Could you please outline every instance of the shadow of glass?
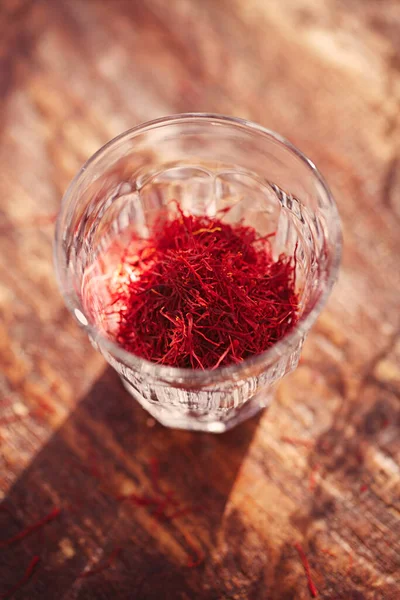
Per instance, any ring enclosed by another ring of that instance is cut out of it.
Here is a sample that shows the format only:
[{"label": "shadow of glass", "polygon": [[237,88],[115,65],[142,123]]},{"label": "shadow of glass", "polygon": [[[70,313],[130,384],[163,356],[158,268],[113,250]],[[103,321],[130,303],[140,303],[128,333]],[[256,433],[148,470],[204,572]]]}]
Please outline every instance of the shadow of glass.
[{"label": "shadow of glass", "polygon": [[[61,508],[61,515],[22,540],[2,549],[2,560],[0,566],[0,592],[6,591],[15,583],[16,573],[21,573],[35,554],[41,558],[34,577],[23,589],[30,599],[42,598],[164,598],[211,597],[206,592],[204,564],[190,569],[187,563],[204,554],[206,563],[214,545],[222,516],[239,468],[254,434],[258,419],[253,419],[222,435],[208,434],[166,429],[154,421],[124,390],[116,373],[108,368],[71,415],[15,483],[3,505],[9,509],[0,512],[1,539],[12,537],[25,526],[38,521],[56,506]],[[154,513],[154,506],[140,506],[128,500],[121,501],[118,496],[130,494],[154,496],[158,494],[151,474],[155,458],[160,465],[159,486],[164,494],[171,490],[180,507],[189,508],[187,513],[170,520],[159,520]],[[101,565],[108,567],[91,577],[79,577],[85,568],[96,568]],[[112,564],[107,565],[107,557],[118,547],[123,549]]]}]

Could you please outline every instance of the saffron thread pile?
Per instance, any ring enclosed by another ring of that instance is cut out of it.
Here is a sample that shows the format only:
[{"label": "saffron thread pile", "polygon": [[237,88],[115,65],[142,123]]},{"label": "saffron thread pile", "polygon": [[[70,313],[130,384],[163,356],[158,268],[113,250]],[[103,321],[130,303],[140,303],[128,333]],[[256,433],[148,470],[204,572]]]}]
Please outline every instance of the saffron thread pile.
[{"label": "saffron thread pile", "polygon": [[115,289],[109,290],[110,303],[104,312],[107,318],[116,319],[118,324],[114,335],[118,344],[126,350],[155,363],[183,368],[210,369],[237,363],[265,351],[289,332],[297,322],[298,298],[295,288],[296,258],[282,254],[275,260],[273,256],[270,241],[273,234],[261,237],[254,228],[241,223],[231,224],[218,218],[185,214],[178,203],[176,217],[156,222],[148,240],[142,240],[133,234],[122,255],[120,269],[125,275]]}]

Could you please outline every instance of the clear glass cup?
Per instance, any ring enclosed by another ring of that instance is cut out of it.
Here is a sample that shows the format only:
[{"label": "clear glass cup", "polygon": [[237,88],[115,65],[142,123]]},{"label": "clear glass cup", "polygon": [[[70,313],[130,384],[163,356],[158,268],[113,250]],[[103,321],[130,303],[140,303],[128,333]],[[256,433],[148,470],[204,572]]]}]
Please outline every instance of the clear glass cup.
[{"label": "clear glass cup", "polygon": [[[55,261],[59,284],[68,308],[88,334],[93,345],[118,372],[125,387],[153,417],[166,426],[213,432],[223,432],[266,407],[271,399],[271,386],[297,366],[303,341],[326,301],[337,276],[341,253],[341,228],[336,205],[326,184],[313,163],[291,144],[278,135],[248,121],[213,114],[182,114],[149,122],[127,131],[108,143],[89,159],[71,183],[64,197],[56,228]],[[300,316],[296,327],[285,337],[265,352],[238,364],[207,371],[182,369],[154,364],[126,351],[114,343],[99,316],[105,300],[92,283],[111,275],[100,268],[101,256],[117,237],[123,239],[124,232],[134,230],[142,237],[147,237],[158,212],[171,205],[170,199],[177,199],[184,210],[195,214],[213,216],[221,207],[235,205],[224,217],[230,222],[244,221],[262,234],[277,232],[272,241],[274,256],[284,253],[297,256],[296,285],[300,300]]]}]

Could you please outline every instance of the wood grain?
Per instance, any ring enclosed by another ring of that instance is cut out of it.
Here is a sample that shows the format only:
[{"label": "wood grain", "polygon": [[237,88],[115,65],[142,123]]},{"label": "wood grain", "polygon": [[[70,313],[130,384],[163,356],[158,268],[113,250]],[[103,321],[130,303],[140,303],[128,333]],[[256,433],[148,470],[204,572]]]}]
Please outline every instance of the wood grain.
[{"label": "wood grain", "polygon": [[[281,3],[258,0],[182,0],[172,3],[156,0],[103,2],[2,0],[0,13],[0,490],[7,510],[0,511],[0,539],[6,539],[60,505],[61,516],[21,542],[0,550],[0,594],[12,588],[36,553],[41,558],[32,579],[13,596],[32,600],[57,597],[67,600],[92,598],[282,600],[310,598],[303,566],[294,545],[299,542],[306,552],[320,599],[394,599],[400,596],[400,472],[399,468],[400,318],[399,218],[400,10],[397,0],[300,0]],[[108,139],[141,121],[180,111],[218,112],[249,118],[284,134],[310,156],[323,171],[336,197],[343,221],[345,241],[343,267],[332,298],[306,343],[300,367],[280,385],[269,412],[220,437],[167,430],[154,423],[126,393],[70,317],[57,290],[53,272],[51,215],[57,211],[64,189],[83,161]],[[151,492],[150,460],[160,458],[162,489],[173,489],[183,505],[202,504],[202,511],[159,523],[147,508],[115,501],[115,494]],[[79,574],[104,562],[116,547],[123,547],[120,556],[103,572],[82,579]],[[205,554],[204,564],[190,570],[186,565],[193,546]]]}]

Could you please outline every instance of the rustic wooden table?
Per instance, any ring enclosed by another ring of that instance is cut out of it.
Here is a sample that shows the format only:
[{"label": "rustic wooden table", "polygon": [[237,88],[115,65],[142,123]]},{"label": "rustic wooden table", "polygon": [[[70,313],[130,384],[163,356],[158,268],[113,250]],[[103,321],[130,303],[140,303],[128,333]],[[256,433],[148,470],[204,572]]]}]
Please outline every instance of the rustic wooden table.
[{"label": "rustic wooden table", "polygon": [[[400,6],[397,0],[303,0],[280,2],[258,0],[102,1],[3,0],[1,4],[0,67],[1,128],[0,133],[0,492],[4,500],[0,512],[0,595],[31,599],[305,599],[312,595],[300,550],[305,552],[319,597],[333,600],[390,599],[400,598],[399,452],[400,338],[400,233]],[[155,423],[131,399],[68,314],[56,286],[52,263],[53,218],[67,184],[83,161],[109,138],[144,120],[183,111],[211,111],[249,118],[285,134],[320,166],[337,198],[344,226],[344,260],[338,285],[306,344],[300,368],[282,382],[270,411],[222,436],[167,430]],[[161,490],[173,489],[181,505],[194,510],[170,520],[159,520],[151,507],[116,500],[117,494],[155,495],[150,470],[159,459]],[[17,533],[48,516],[48,521],[20,540]]]}]

